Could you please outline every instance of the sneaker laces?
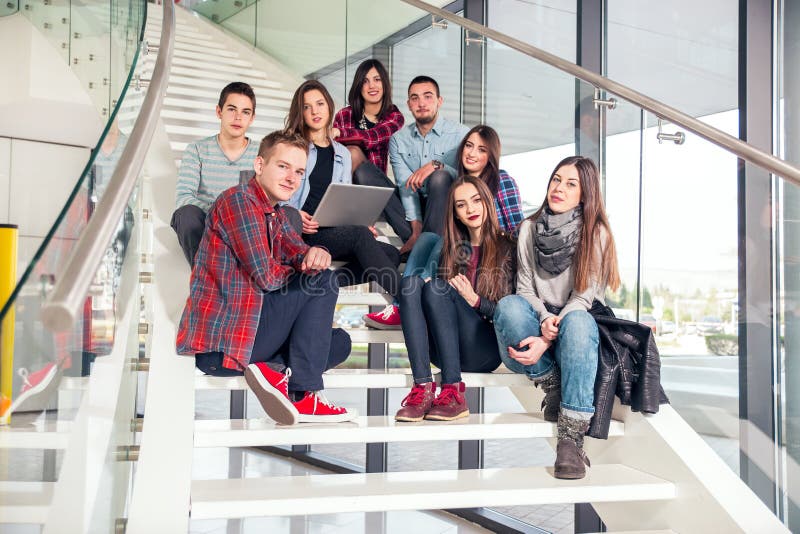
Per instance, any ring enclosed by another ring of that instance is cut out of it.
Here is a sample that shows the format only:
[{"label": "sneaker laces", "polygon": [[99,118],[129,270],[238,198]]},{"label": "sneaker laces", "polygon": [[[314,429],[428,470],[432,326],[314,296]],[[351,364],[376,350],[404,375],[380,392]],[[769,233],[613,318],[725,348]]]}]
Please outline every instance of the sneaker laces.
[{"label": "sneaker laces", "polygon": [[284,372],[284,377],[275,385],[280,385],[288,381],[292,374],[291,369],[292,368],[287,367]]},{"label": "sneaker laces", "polygon": [[29,380],[28,378],[29,376],[29,372],[27,368],[22,368],[18,369],[18,375],[22,378],[24,386],[31,387],[32,385]]},{"label": "sneaker laces", "polygon": [[393,315],[395,306],[393,304],[389,304],[380,312],[378,314],[383,320],[387,320]]},{"label": "sneaker laces", "polygon": [[314,392],[310,392],[309,394],[314,397],[314,403],[313,412],[316,413],[317,406],[321,403],[336,411],[344,412],[345,409],[337,406],[328,400],[322,391],[316,391]]},{"label": "sneaker laces", "polygon": [[408,395],[401,401],[401,406],[404,407],[409,405],[413,405],[412,406],[424,403],[426,391],[424,385],[420,384],[415,384],[412,388]]},{"label": "sneaker laces", "polygon": [[439,405],[445,405],[449,404],[454,401],[458,403],[463,403],[464,401],[463,397],[458,391],[455,387],[446,387],[448,388],[443,387],[439,396],[434,399],[433,404],[438,406]]}]

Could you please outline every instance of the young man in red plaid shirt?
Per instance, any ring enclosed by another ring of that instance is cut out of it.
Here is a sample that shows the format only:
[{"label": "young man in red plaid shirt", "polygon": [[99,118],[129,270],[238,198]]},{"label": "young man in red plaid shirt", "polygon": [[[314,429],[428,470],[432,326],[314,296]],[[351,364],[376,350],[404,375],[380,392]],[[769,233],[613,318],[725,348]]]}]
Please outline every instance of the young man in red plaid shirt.
[{"label": "young man in red plaid shirt", "polygon": [[338,291],[336,279],[328,269],[332,257],[325,249],[307,246],[294,229],[281,202],[287,201],[299,186],[305,172],[308,144],[304,138],[280,131],[269,134],[262,141],[254,165],[256,176],[248,183],[225,190],[211,208],[192,272],[191,289],[180,323],[177,339],[177,353],[196,355],[196,366],[208,374],[219,376],[243,375],[268,415],[280,423],[352,420],[357,414],[331,404],[319,393],[323,388],[322,372],[344,361],[350,353],[350,337],[344,330],[331,328]]}]

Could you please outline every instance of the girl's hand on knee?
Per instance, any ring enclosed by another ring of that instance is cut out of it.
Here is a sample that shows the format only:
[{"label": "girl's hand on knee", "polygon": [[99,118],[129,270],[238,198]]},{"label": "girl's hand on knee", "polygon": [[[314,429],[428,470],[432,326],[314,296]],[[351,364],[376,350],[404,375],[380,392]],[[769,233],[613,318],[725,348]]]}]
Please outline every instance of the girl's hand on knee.
[{"label": "girl's hand on knee", "polygon": [[554,341],[558,334],[558,325],[559,321],[557,316],[551,316],[541,323],[541,329],[542,337],[549,341]]},{"label": "girl's hand on knee", "polygon": [[550,346],[551,342],[541,337],[531,336],[522,340],[519,345],[519,349],[509,346],[508,351],[509,356],[523,365],[531,365],[536,364],[544,353]]}]

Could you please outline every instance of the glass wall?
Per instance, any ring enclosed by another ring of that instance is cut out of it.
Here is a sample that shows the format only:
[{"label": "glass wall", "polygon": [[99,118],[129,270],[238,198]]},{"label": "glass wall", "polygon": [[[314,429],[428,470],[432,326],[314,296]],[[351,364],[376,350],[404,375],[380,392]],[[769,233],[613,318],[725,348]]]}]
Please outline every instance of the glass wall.
[{"label": "glass wall", "polygon": [[[737,319],[738,280],[737,235],[737,158],[686,131],[684,144],[658,140],[659,119],[631,105],[622,104],[607,113],[606,176],[606,201],[618,249],[623,286],[610,300],[619,314],[652,326],[662,358],[662,384],[676,409],[734,470],[738,471],[738,342]],[[608,3],[607,34],[607,76],[688,113],[732,135],[738,136],[737,83],[738,3],[732,0],[719,0],[700,6],[687,0],[646,6],[631,0],[613,0]],[[663,123],[660,132],[674,135],[678,128]]]},{"label": "glass wall", "polygon": [[[775,219],[777,223],[778,315],[778,349],[775,353],[778,360],[774,365],[778,370],[780,402],[779,432],[782,436],[780,444],[784,446],[780,454],[782,479],[779,484],[783,498],[780,503],[785,511],[785,520],[791,531],[800,531],[800,187],[779,179],[776,185]],[[779,54],[776,62],[779,75],[778,126],[778,149],[780,157],[800,166],[800,6],[795,2],[778,2],[779,46]]]}]

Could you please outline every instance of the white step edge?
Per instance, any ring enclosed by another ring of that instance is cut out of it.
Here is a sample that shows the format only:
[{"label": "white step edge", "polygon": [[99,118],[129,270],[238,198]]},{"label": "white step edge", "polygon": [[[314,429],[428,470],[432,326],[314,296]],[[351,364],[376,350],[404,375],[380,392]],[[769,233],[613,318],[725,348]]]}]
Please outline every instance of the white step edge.
[{"label": "white step edge", "polygon": [[[468,417],[454,421],[423,421],[416,423],[407,423],[396,422],[393,416],[362,416],[353,421],[342,423],[283,425],[277,424],[268,419],[226,420],[197,420],[195,424],[194,447],[246,447],[266,445],[323,444],[467,440],[541,438],[557,438],[556,424],[543,421],[541,413],[492,413],[487,414],[472,414]],[[624,435],[624,424],[613,420],[609,432],[610,438]]]},{"label": "white step edge", "polygon": [[171,76],[178,75],[188,77],[197,81],[204,80],[220,80],[226,83],[233,81],[244,81],[253,86],[269,84],[266,73],[254,71],[248,73],[240,72],[233,73],[231,72],[216,72],[208,70],[208,65],[204,65],[203,69],[192,67],[180,66],[173,63],[170,67],[170,72]]},{"label": "white step edge", "polygon": [[337,305],[357,305],[380,306],[385,306],[391,303],[392,299],[388,294],[376,293],[372,292],[368,293],[342,293],[340,289],[337,301]]},{"label": "white step edge", "polygon": [[[216,103],[219,97],[219,93],[225,85],[220,85],[217,91],[198,90],[192,87],[186,87],[179,85],[172,85],[167,87],[167,94],[172,94],[188,96],[207,99],[212,102]],[[277,99],[286,100],[288,106],[293,94],[287,91],[272,89],[266,89],[254,88],[257,101],[257,107],[259,101],[264,100]]]},{"label": "white step edge", "polygon": [[[162,109],[160,116],[164,119],[170,119],[201,122],[215,125],[218,131],[220,120],[216,117],[214,110],[210,109],[207,113],[196,113],[181,111],[177,111],[169,109]],[[285,117],[286,113],[278,115],[277,113],[264,115],[266,117],[274,117],[273,121],[255,119],[249,128],[262,129],[273,128],[281,120]],[[257,111],[256,117],[260,116]]]},{"label": "white step edge", "polygon": [[[220,49],[226,49],[225,45],[219,43],[213,40],[213,37],[198,34],[198,36],[188,36],[184,34],[176,34],[174,38],[175,42],[189,44],[197,46]],[[157,30],[148,28],[145,33],[145,37],[149,39],[160,39],[161,30]]]},{"label": "white step edge", "polygon": [[[324,385],[326,389],[333,389],[356,388],[362,389],[375,388],[409,388],[414,384],[410,369],[371,370],[363,369],[332,369],[323,374]],[[525,375],[508,372],[495,372],[493,373],[462,373],[462,379],[468,387],[515,387],[533,384]],[[243,377],[216,377],[198,374],[195,378],[195,390],[242,390],[249,389]],[[438,378],[438,370],[434,370],[434,378]]]},{"label": "white step edge", "polygon": [[306,515],[311,509],[316,514],[404,510],[415,510],[594,502],[652,501],[673,499],[676,494],[675,484],[620,464],[608,464],[591,467],[585,478],[579,481],[559,480],[552,476],[552,467],[504,468],[358,474],[332,474],[308,476],[209,480],[192,481],[192,520],[246,517]]},{"label": "white step edge", "polygon": [[[163,101],[162,114],[162,118],[167,110],[171,113],[184,113],[188,115],[192,115],[192,119],[197,120],[219,122],[215,114],[215,109],[218,101],[209,101],[189,100],[169,97],[165,97]],[[273,106],[268,100],[267,102],[257,101],[256,118],[265,117],[271,117],[281,119],[285,118],[288,112],[288,106]],[[178,111],[170,108],[178,108],[195,110],[194,112],[186,111]]]},{"label": "white step edge", "polygon": [[352,343],[380,343],[384,344],[389,343],[405,343],[405,339],[402,330],[378,330],[366,328],[360,328],[356,329],[346,329],[350,336]]},{"label": "white step edge", "polygon": [[182,58],[202,61],[206,62],[206,66],[209,63],[217,63],[242,67],[249,68],[253,66],[253,64],[247,60],[239,59],[235,56],[227,57],[208,55],[202,53],[179,49],[173,51],[173,58]]},{"label": "white step edge", "polygon": [[211,48],[206,46],[194,45],[187,43],[179,43],[175,42],[175,50],[178,51],[178,50],[197,53],[212,56],[216,56],[210,61],[218,61],[218,57],[233,58],[239,57],[238,53],[222,48]]},{"label": "white step edge", "polygon": [[0,481],[0,524],[5,523],[44,524],[46,521],[55,486],[55,482],[36,482]]},{"label": "white step edge", "polygon": [[[229,78],[233,76],[248,78],[268,78],[267,74],[263,71],[254,69],[252,65],[239,66],[239,65],[225,63],[209,65],[208,61],[200,61],[179,56],[173,58],[170,71],[175,72],[175,67],[182,67],[184,70],[195,69],[196,77],[214,74],[218,76],[223,75]],[[146,60],[151,65],[155,63],[155,59],[149,59],[154,56],[147,56]]]},{"label": "white step edge", "polygon": [[[188,77],[170,74],[169,85],[182,85],[194,88],[212,88],[220,90],[226,86],[230,82],[234,80],[227,76],[219,80]],[[282,88],[281,83],[260,79],[258,80],[249,80],[248,82],[254,89],[258,99],[258,91],[265,89],[269,89],[278,90]]]},{"label": "white step edge", "polygon": [[40,422],[24,427],[0,427],[0,449],[65,449],[68,445],[72,424],[68,421],[45,421],[44,423]]}]

